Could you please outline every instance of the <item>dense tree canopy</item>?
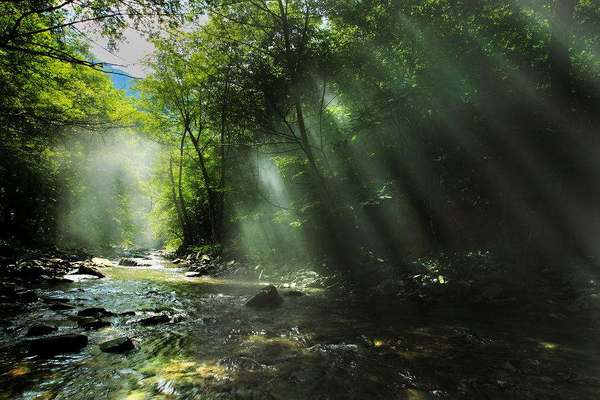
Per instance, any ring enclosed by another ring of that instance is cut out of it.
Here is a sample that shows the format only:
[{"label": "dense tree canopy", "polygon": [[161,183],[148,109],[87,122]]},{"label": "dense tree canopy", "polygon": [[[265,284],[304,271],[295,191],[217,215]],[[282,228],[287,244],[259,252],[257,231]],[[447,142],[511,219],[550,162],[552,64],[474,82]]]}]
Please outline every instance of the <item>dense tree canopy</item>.
[{"label": "dense tree canopy", "polygon": [[[207,1],[187,2],[184,7],[174,2],[49,2],[37,9],[27,2],[2,5],[2,104],[3,146],[15,157],[2,159],[7,183],[2,204],[11,204],[9,193],[24,182],[33,187],[58,173],[47,151],[61,141],[119,125],[132,126],[161,149],[145,194],[156,200],[151,214],[157,239],[172,246],[225,243],[232,249],[267,254],[290,252],[299,256],[329,254],[349,269],[349,260],[366,253],[397,260],[443,250],[493,249],[508,256],[545,256],[549,260],[594,253],[588,233],[598,231],[597,190],[589,188],[596,175],[594,160],[598,73],[599,5],[591,1],[347,2],[333,0]],[[84,40],[68,27],[93,19],[107,36],[116,39],[127,23],[139,24],[158,16],[162,33],[152,37],[157,52],[148,60],[152,73],[136,84],[140,98],[125,101],[95,69],[103,67],[88,56]],[[4,225],[11,221],[22,229],[14,205],[4,206]],[[47,193],[37,192],[45,200],[54,198],[55,186],[46,181]],[[40,217],[30,217],[28,230],[41,223]],[[183,28],[176,25],[185,11],[186,22]],[[28,201],[41,202],[36,196],[25,196]]]},{"label": "dense tree canopy", "polygon": [[[501,247],[501,251],[553,254],[558,242],[570,256],[588,251],[574,232],[584,224],[594,231],[596,223],[571,212],[577,207],[563,208],[564,202],[585,207],[596,195],[577,196],[590,182],[580,178],[594,167],[577,159],[580,150],[596,142],[593,132],[598,68],[594,47],[599,35],[589,23],[597,17],[598,5],[588,2],[428,2],[244,1],[236,3],[208,1],[194,4],[210,18],[189,32],[175,32],[159,46],[159,53],[173,62],[169,68],[160,55],[154,63],[155,72],[141,92],[161,94],[155,104],[174,96],[168,109],[179,116],[177,132],[182,148],[198,141],[186,126],[191,123],[209,133],[201,139],[198,172],[205,189],[198,194],[208,203],[215,202],[210,187],[223,192],[228,221],[241,230],[232,236],[242,240],[244,230],[252,226],[250,237],[256,238],[257,231],[288,230],[277,238],[302,236],[310,249],[322,249],[324,237],[334,247],[359,247],[395,257],[445,248]],[[262,169],[277,174],[278,188],[268,187]],[[220,148],[228,148],[227,159],[221,157]],[[221,173],[230,179],[216,184]]]}]

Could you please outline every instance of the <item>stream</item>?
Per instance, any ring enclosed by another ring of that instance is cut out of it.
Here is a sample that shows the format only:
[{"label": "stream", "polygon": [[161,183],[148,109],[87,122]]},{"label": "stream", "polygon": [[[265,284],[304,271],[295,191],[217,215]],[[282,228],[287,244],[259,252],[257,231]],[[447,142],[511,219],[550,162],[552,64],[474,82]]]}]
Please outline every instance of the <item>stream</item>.
[{"label": "stream", "polygon": [[[148,266],[103,268],[107,278],[33,288],[40,297],[65,298],[75,309],[52,310],[42,301],[25,305],[3,304],[0,311],[0,399],[311,399],[600,399],[600,352],[596,319],[589,316],[582,317],[537,315],[513,309],[467,310],[441,306],[425,312],[409,302],[376,300],[332,290],[303,289],[304,296],[286,297],[286,289],[279,289],[285,302],[277,308],[265,310],[249,308],[243,304],[267,282],[248,282],[201,277],[187,278],[184,271],[156,253],[149,253],[143,260]],[[29,326],[41,322],[57,325],[60,333],[84,332],[89,338],[89,344],[80,352],[45,358],[28,354],[20,345]],[[76,311],[88,307],[103,307],[117,315],[108,319],[112,325],[95,331],[84,331],[76,326]],[[124,335],[132,338],[136,349],[122,354],[103,353],[97,345],[102,341]],[[147,326],[138,323],[139,319],[162,313],[170,317],[169,323]]]}]

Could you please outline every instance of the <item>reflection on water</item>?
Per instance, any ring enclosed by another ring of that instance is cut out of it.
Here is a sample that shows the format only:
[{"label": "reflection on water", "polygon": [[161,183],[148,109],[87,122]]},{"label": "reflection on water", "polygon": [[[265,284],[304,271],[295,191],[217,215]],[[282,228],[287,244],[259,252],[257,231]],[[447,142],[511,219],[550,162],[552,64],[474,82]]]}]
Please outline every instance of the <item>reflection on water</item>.
[{"label": "reflection on water", "polygon": [[[584,325],[532,323],[528,316],[475,314],[446,309],[424,315],[409,304],[375,302],[325,291],[310,291],[307,296],[286,299],[283,305],[275,310],[261,311],[244,307],[244,301],[260,287],[259,283],[185,277],[182,271],[156,255],[150,255],[148,267],[114,267],[106,269],[106,279],[36,289],[41,296],[68,298],[76,309],[52,311],[43,303],[35,303],[22,310],[4,306],[2,313],[0,364],[0,399],[342,399],[521,398],[528,399],[599,398],[598,355]],[[103,307],[115,313],[110,327],[86,332],[91,342],[81,353],[42,359],[30,356],[18,347],[27,328],[36,321],[57,324],[61,333],[81,331],[74,316],[79,309],[92,306]],[[102,353],[98,347],[98,342],[125,334],[133,339],[137,350],[124,354]],[[142,327],[136,320],[159,313],[168,314],[171,323]],[[134,310],[136,315],[118,315]]]}]

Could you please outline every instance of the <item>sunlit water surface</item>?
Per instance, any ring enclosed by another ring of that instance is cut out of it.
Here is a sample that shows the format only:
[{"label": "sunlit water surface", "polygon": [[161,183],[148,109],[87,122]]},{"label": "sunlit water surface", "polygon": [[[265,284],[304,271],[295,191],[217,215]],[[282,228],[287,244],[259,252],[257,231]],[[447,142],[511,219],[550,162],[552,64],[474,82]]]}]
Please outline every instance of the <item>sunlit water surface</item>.
[{"label": "sunlit water surface", "polygon": [[[244,306],[245,302],[263,283],[185,277],[183,271],[154,253],[144,260],[150,267],[116,267],[104,269],[108,278],[35,289],[40,296],[67,297],[77,309],[53,312],[41,302],[22,307],[2,305],[0,339],[0,399],[432,399],[436,398],[511,399],[600,399],[599,355],[595,325],[589,319],[559,320],[533,315],[520,315],[517,310],[486,310],[475,312],[442,307],[426,312],[409,303],[375,301],[322,290],[307,290],[304,297],[286,297],[283,305],[273,310],[255,310]],[[58,324],[61,333],[81,332],[73,317],[80,308],[101,306],[115,313],[135,311],[136,315],[110,317],[113,326],[87,333],[90,343],[81,353],[44,359],[29,355],[19,346],[28,326],[36,322]],[[137,349],[124,354],[103,353],[99,349],[98,342],[125,334],[134,340]],[[167,313],[173,322],[155,326],[142,326],[135,321],[156,313]]]}]

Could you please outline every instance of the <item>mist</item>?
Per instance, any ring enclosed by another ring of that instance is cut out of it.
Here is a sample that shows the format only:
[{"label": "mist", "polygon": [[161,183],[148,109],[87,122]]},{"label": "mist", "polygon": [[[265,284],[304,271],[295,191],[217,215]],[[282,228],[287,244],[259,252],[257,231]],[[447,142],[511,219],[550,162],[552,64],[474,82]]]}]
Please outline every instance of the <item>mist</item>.
[{"label": "mist", "polygon": [[70,150],[63,166],[76,173],[76,178],[65,179],[60,182],[63,186],[76,185],[69,196],[59,206],[60,233],[64,240],[62,244],[72,247],[103,248],[149,248],[158,244],[153,235],[149,218],[155,202],[149,184],[155,170],[158,151],[158,146],[132,131],[124,130],[115,130],[101,135],[92,135],[82,140],[73,141],[67,146]]}]

